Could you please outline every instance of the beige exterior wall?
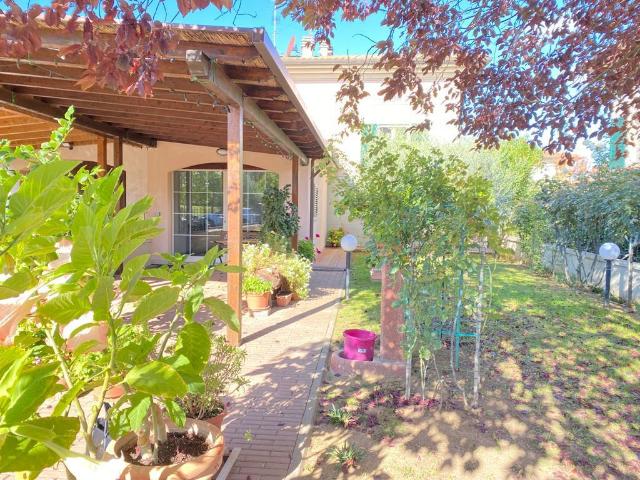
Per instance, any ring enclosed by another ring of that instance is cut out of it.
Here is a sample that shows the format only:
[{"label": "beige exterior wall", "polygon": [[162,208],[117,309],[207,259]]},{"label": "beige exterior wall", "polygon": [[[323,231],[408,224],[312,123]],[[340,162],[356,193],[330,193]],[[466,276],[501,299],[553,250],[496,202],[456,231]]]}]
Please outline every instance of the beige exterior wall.
[{"label": "beige exterior wall", "polygon": [[[316,57],[312,58],[287,58],[283,59],[311,118],[326,139],[333,138],[345,128],[338,121],[341,106],[336,100],[336,94],[340,86],[338,79],[339,72],[333,72],[333,66],[340,63],[344,66],[349,63],[349,59],[336,57]],[[424,117],[412,109],[407,97],[385,101],[379,94],[385,74],[369,70],[364,73],[365,87],[369,95],[362,100],[359,106],[361,115],[365,123],[383,126],[411,126],[423,121]],[[347,233],[352,233],[358,237],[360,245],[364,245],[366,240],[361,223],[349,221],[347,217],[336,215],[333,203],[334,196],[331,186],[324,183],[322,200],[326,214],[326,224],[322,231],[322,245],[326,240],[326,234],[329,229],[342,227]],[[451,113],[446,112],[443,101],[436,101],[434,111],[429,117],[432,122],[431,135],[439,142],[450,142],[457,136],[458,130],[447,122],[453,118]],[[359,134],[349,134],[340,142],[340,148],[351,162],[360,162],[361,139]],[[425,88],[429,88],[430,83],[429,79],[424,79]],[[359,60],[356,58],[351,60],[352,65]]]},{"label": "beige exterior wall", "polygon": [[[172,251],[172,215],[173,211],[172,198],[172,172],[192,166],[205,163],[225,163],[225,157],[218,155],[215,148],[164,142],[159,142],[157,148],[139,148],[124,144],[123,150],[123,160],[127,181],[127,202],[131,203],[149,194],[154,200],[148,215],[160,217],[160,226],[165,230],[140,250],[153,254]],[[280,186],[291,184],[291,163],[289,159],[276,155],[244,151],[244,164],[278,173]],[[309,231],[310,202],[309,181],[310,167],[300,166],[299,171],[299,212],[301,219],[300,238],[307,236]],[[96,146],[77,146],[72,150],[62,149],[63,157],[70,160],[95,162],[97,151]],[[113,151],[111,143],[108,147],[108,163],[113,166]],[[154,256],[152,261],[160,261],[160,257]]]}]

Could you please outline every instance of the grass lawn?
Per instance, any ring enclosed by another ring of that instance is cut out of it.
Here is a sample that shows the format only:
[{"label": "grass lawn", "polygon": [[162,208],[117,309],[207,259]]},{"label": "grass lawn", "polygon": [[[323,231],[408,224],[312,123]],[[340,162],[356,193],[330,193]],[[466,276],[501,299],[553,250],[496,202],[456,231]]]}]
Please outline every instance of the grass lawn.
[{"label": "grass lawn", "polygon": [[[321,406],[304,464],[302,479],[345,478],[387,480],[468,479],[640,479],[640,319],[615,307],[610,310],[602,309],[600,296],[576,292],[550,279],[537,276],[519,266],[498,263],[493,275],[492,308],[484,332],[482,368],[483,393],[480,412],[466,411],[454,389],[430,402],[398,404],[399,385],[368,385],[357,379],[334,378],[329,374],[322,389]],[[369,281],[362,255],[355,258],[354,290],[352,299],[341,308],[335,334],[339,336],[345,327],[374,328],[379,320],[379,283]],[[330,449],[346,443],[362,451],[358,466],[347,474],[340,470]],[[463,345],[460,375],[469,385],[472,364],[472,344]],[[333,405],[347,418],[349,429],[329,423],[329,413]],[[440,372],[448,380],[448,349],[439,352]]]},{"label": "grass lawn", "polygon": [[349,328],[361,328],[380,333],[380,282],[370,280],[370,269],[366,263],[366,255],[361,252],[357,252],[353,255],[350,285],[350,301],[343,301],[337,317],[333,334],[333,340],[334,346],[340,345],[342,341],[342,332]]}]

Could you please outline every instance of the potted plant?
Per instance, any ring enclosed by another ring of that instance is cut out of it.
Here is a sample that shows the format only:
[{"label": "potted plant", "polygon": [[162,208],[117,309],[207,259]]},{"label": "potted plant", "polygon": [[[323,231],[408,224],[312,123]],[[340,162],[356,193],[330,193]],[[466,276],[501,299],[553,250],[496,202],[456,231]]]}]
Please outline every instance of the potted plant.
[{"label": "potted plant", "polygon": [[243,281],[243,292],[245,293],[249,310],[255,311],[268,309],[270,306],[272,287],[272,283],[255,275],[246,275]]},{"label": "potted plant", "polygon": [[[33,303],[33,307],[15,311],[1,322],[0,371],[6,372],[0,394],[0,423],[3,427],[0,455],[2,466],[35,478],[41,470],[62,460],[75,478],[165,478],[175,474],[184,480],[213,475],[222,461],[223,441],[219,428],[197,420],[189,420],[175,399],[204,389],[202,373],[210,354],[209,332],[193,318],[202,305],[231,328],[238,330],[238,321],[231,307],[219,299],[205,296],[204,285],[218,266],[212,263],[220,254],[217,248],[208,251],[202,260],[185,265],[183,257],[166,255],[171,265],[147,270],[149,255],[135,255],[135,250],[161,232],[156,218],[146,217],[153,200],[146,197],[121,209],[117,204],[123,192],[119,167],[102,176],[81,168],[76,174],[71,172],[79,163],[61,159],[58,150],[70,130],[72,109],[59,122],[61,127],[39,151],[31,147],[11,148],[7,141],[0,141],[0,190],[3,196],[4,220],[0,226],[0,299]],[[120,385],[122,395],[106,414],[112,443],[103,435],[94,435],[108,392]],[[196,447],[186,459],[171,452],[177,438],[196,442]],[[70,450],[79,433],[86,444],[83,453]],[[42,404],[58,393],[56,405],[43,416]],[[15,159],[26,160],[28,169],[15,168]],[[156,318],[169,313],[170,321],[158,324]],[[67,245],[69,252],[60,251],[60,242],[67,237]],[[239,267],[224,266],[225,271],[240,271]],[[80,397],[95,398],[89,406]],[[140,335],[132,335],[132,327],[140,330]],[[167,283],[157,287],[157,278]]]},{"label": "potted plant", "polygon": [[285,307],[289,305],[290,304],[292,300],[293,294],[294,293],[289,290],[280,290],[276,295],[276,303],[278,307]]},{"label": "potted plant", "polygon": [[246,352],[242,349],[235,347],[227,342],[224,336],[212,334],[210,338],[212,347],[210,358],[202,372],[202,377],[204,381],[204,389],[202,393],[189,393],[178,400],[179,405],[183,408],[188,418],[202,420],[217,427],[221,428],[229,404],[224,402],[224,396],[229,395],[248,384],[248,380],[241,375],[242,366],[246,358]]}]

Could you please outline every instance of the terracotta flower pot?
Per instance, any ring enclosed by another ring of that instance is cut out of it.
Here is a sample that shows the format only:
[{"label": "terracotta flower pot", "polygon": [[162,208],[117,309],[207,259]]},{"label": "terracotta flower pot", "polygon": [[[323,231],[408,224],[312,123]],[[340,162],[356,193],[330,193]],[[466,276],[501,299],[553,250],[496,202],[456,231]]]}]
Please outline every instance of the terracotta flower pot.
[{"label": "terracotta flower pot", "polygon": [[270,308],[270,304],[271,292],[266,292],[262,294],[256,294],[246,293],[247,305],[250,310],[264,310]]},{"label": "terracotta flower pot", "polygon": [[276,300],[277,306],[281,307],[285,307],[289,305],[291,302],[293,294],[290,292],[286,294],[279,294],[276,296]]},{"label": "terracotta flower pot", "polygon": [[124,385],[121,384],[117,384],[107,390],[105,396],[106,399],[111,400],[116,400],[123,396],[126,392]]},{"label": "terracotta flower pot", "polygon": [[221,429],[222,425],[222,424],[227,413],[227,410],[225,406],[223,410],[223,411],[217,415],[213,417],[201,419],[204,421],[220,429]]},{"label": "terracotta flower pot", "polygon": [[135,445],[137,438],[134,433],[130,433],[119,439],[111,442],[107,448],[107,453],[102,461],[96,463],[80,458],[71,458],[65,459],[65,464],[72,474],[79,479],[95,479],[104,478],[122,480],[194,480],[210,478],[218,471],[223,461],[224,441],[220,429],[206,422],[187,418],[184,428],[168,425],[168,432],[188,432],[205,437],[209,448],[204,454],[183,463],[160,466],[144,466],[129,464],[122,459],[122,452]]}]

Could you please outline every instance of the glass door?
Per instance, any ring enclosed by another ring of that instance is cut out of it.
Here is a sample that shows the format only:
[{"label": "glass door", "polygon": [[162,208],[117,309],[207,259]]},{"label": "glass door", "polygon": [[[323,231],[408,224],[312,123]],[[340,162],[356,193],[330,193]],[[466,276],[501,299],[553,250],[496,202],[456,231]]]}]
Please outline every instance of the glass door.
[{"label": "glass door", "polygon": [[174,201],[173,218],[173,248],[175,253],[182,253],[197,256],[201,256],[221,238],[224,226],[223,203],[223,172],[211,170],[186,170],[173,172],[173,197]]}]

